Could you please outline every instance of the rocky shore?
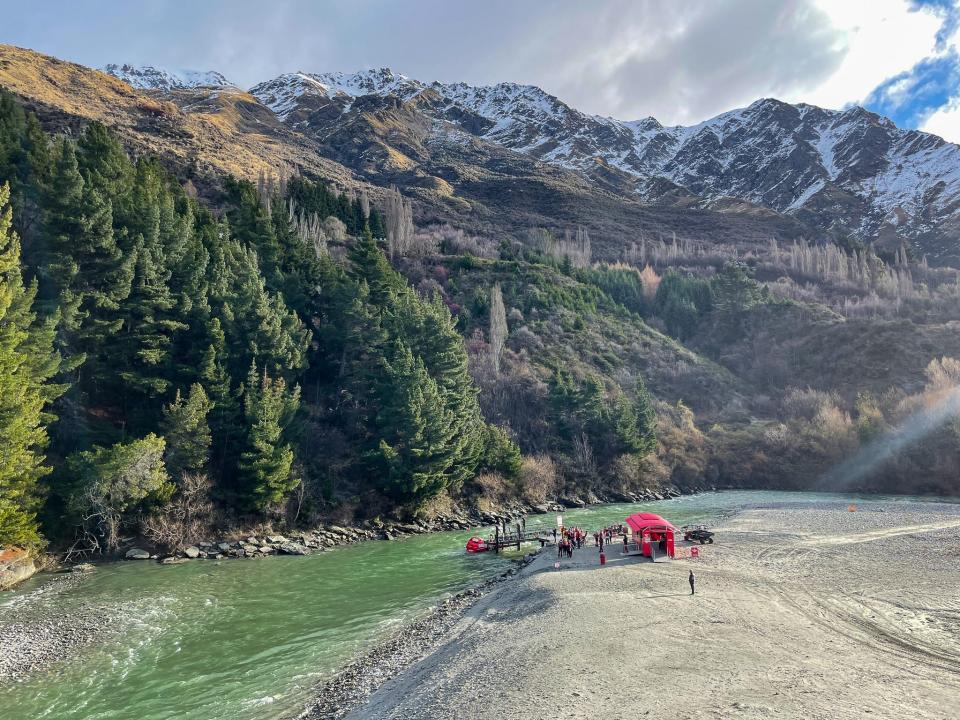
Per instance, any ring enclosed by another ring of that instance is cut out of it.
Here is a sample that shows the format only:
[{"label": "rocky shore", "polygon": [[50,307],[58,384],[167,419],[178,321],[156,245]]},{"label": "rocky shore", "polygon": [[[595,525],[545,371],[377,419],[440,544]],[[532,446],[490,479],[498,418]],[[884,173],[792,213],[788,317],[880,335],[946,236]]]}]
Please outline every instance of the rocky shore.
[{"label": "rocky shore", "polygon": [[89,603],[75,609],[69,615],[49,613],[49,599],[82,582],[85,573],[93,570],[91,565],[77,565],[70,572],[54,575],[39,587],[0,608],[0,619],[3,623],[3,631],[0,635],[0,687],[9,682],[21,681],[33,673],[46,668],[78,647],[103,641],[111,631],[110,623],[104,623],[104,609]]},{"label": "rocky shore", "polygon": [[[394,520],[370,521],[354,526],[327,525],[310,530],[284,534],[243,535],[239,533],[202,540],[176,553],[165,553],[140,542],[128,543],[118,556],[132,561],[145,560],[166,564],[198,560],[218,560],[265,557],[278,554],[306,555],[343,545],[370,540],[392,540],[425,533],[466,529],[503,522],[510,523],[523,514],[558,512],[566,508],[611,501],[634,501],[634,499],[588,497],[567,499],[535,506],[518,505],[495,512],[470,511],[411,522]],[[105,610],[92,604],[82,606],[67,616],[50,613],[49,598],[81,582],[85,573],[95,571],[95,564],[84,563],[66,566],[61,573],[51,574],[42,584],[0,608],[4,632],[0,636],[0,684],[21,681],[84,646],[105,641],[113,630],[104,621]],[[351,664],[322,690],[309,718],[328,717],[333,708],[367,696],[382,682],[422,655],[479,596],[517,571],[513,569],[501,577],[453,597],[431,611],[425,618],[405,629],[393,640]],[[681,494],[676,492],[638,496],[636,501],[660,499]]]},{"label": "rocky shore", "polygon": [[395,521],[370,521],[351,527],[332,525],[284,534],[267,534],[236,537],[236,532],[227,537],[200,541],[176,553],[165,553],[144,548],[141,544],[136,544],[123,551],[122,558],[129,560],[151,560],[167,563],[179,562],[191,559],[207,559],[214,560],[262,557],[275,554],[296,555],[307,555],[347,544],[371,540],[393,540],[408,536],[436,532],[467,529],[482,525],[503,522],[509,523],[526,512],[549,512],[553,509],[563,509],[562,505],[548,504],[539,509],[519,509],[495,513],[479,512],[454,516],[440,515],[433,519],[407,522]]},{"label": "rocky shore", "polygon": [[427,656],[475,603],[496,586],[516,576],[522,568],[531,563],[538,553],[532,551],[503,574],[445,600],[430,610],[423,618],[407,625],[394,636],[353,661],[331,679],[318,688],[315,701],[300,715],[298,720],[332,720],[343,717],[362,703],[385,683],[401,673],[412,664]]},{"label": "rocky shore", "polygon": [[308,530],[282,534],[245,535],[241,533],[233,533],[229,536],[197,542],[176,553],[169,553],[134,545],[123,551],[122,558],[129,560],[151,560],[170,563],[191,559],[221,559],[262,557],[275,554],[306,555],[342,545],[369,540],[392,540],[412,535],[473,528],[478,526],[502,523],[510,524],[523,515],[559,512],[569,508],[583,508],[591,505],[620,502],[633,503],[656,501],[679,496],[686,493],[674,486],[661,491],[647,490],[640,493],[611,493],[602,498],[590,491],[582,496],[564,496],[553,502],[535,505],[516,504],[495,512],[474,510],[453,515],[439,514],[432,519],[403,522],[398,520],[370,520],[354,526],[328,525]]}]

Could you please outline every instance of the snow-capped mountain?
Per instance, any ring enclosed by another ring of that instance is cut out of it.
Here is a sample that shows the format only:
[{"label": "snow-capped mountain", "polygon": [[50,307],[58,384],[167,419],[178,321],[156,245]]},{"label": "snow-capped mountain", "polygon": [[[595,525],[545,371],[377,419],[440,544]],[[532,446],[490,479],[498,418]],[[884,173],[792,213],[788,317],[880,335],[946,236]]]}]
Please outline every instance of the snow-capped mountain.
[{"label": "snow-capped mountain", "polygon": [[126,64],[109,64],[104,67],[103,71],[127,83],[133,87],[139,89],[167,91],[186,88],[211,87],[236,87],[220,73],[213,71],[199,71],[183,69],[172,69],[147,65],[137,66]]},{"label": "snow-capped mountain", "polygon": [[305,103],[318,98],[335,102],[343,112],[349,110],[354,98],[371,95],[384,96],[393,95],[407,101],[428,87],[419,82],[394,73],[388,68],[351,74],[340,73],[316,74],[300,72],[284,74],[274,79],[255,86],[249,91],[283,120]]},{"label": "snow-capped mountain", "polygon": [[736,198],[804,219],[822,231],[869,240],[921,239],[960,225],[960,147],[931,134],[897,128],[891,121],[856,106],[841,112],[765,99],[692,126],[664,127],[653,118],[626,122],[582,113],[537,87],[507,83],[480,87],[463,84],[423,83],[383,69],[347,74],[287,74],[252,88],[250,92],[288,123],[308,132],[320,119],[327,130],[338,112],[347,118],[362,96],[393,97],[429,117],[437,133],[449,134],[451,127],[479,139],[597,179],[615,177],[646,201],[659,202],[666,191],[691,195],[707,206],[721,198]]}]

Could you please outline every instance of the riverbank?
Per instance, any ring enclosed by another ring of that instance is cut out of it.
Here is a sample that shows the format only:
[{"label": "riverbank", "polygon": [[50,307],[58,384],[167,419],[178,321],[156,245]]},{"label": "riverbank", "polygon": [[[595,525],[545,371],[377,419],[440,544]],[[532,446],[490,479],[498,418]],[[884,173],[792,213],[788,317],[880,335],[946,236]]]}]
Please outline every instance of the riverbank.
[{"label": "riverbank", "polygon": [[428,611],[425,616],[408,625],[391,638],[355,660],[320,687],[310,708],[300,716],[300,720],[318,720],[322,718],[339,718],[364,701],[385,683],[427,655],[477,601],[492,589],[513,578],[525,567],[534,561],[539,553],[535,551],[516,561],[516,565],[498,576],[445,600]]},{"label": "riverbank", "polygon": [[[516,503],[494,510],[481,510],[477,508],[459,509],[449,514],[441,513],[426,519],[378,519],[343,525],[328,524],[306,529],[279,531],[272,528],[235,529],[217,534],[210,532],[207,539],[199,540],[174,551],[153,545],[144,538],[129,538],[115,553],[95,556],[79,555],[64,560],[58,553],[47,553],[39,564],[44,570],[69,569],[77,564],[94,565],[122,560],[149,561],[170,564],[191,560],[210,560],[260,558],[270,555],[287,555],[302,556],[325,551],[339,546],[372,540],[394,540],[415,535],[468,529],[503,523],[509,527],[520,517],[531,514],[543,514],[618,502],[642,503],[659,501],[697,493],[703,489],[684,490],[671,486],[661,490],[645,490],[640,493],[616,493],[602,498],[591,492],[583,496],[564,496],[557,500],[535,505]],[[39,569],[28,556],[16,562],[30,567],[24,571],[11,563],[4,577],[7,581],[1,586],[0,590],[10,589],[34,575]]]},{"label": "riverbank", "polygon": [[[701,559],[658,563],[616,558],[600,568],[595,549],[581,551],[555,571],[549,552],[523,570],[515,582],[503,583],[479,599],[452,624],[431,654],[384,684],[347,717],[385,719],[566,717],[573,718],[644,716],[695,718],[844,718],[951,718],[960,692],[960,597],[960,506],[934,503],[887,503],[863,502],[853,513],[842,503],[746,510],[726,519],[717,530],[717,544],[706,548]],[[698,577],[698,594],[691,598],[686,581],[690,567]],[[314,712],[308,718],[339,717],[336,712]]]},{"label": "riverbank", "polygon": [[105,621],[101,609],[90,603],[74,610],[69,616],[49,613],[49,601],[57,595],[68,591],[83,581],[83,573],[91,566],[76,566],[76,571],[55,575],[34,591],[19,598],[17,602],[5,608],[2,614],[3,630],[0,634],[0,689],[5,683],[18,681],[47,668],[79,647],[102,641],[112,632],[111,625]]}]

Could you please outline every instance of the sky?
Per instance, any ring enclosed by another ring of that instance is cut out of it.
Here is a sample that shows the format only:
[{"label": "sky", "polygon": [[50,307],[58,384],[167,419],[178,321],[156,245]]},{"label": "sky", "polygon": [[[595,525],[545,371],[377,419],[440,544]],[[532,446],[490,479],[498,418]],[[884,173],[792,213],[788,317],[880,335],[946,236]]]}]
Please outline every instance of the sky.
[{"label": "sky", "polygon": [[535,84],[582,111],[629,120],[652,116],[665,124],[692,124],[766,96],[838,109],[856,103],[892,118],[901,127],[924,129],[960,143],[960,0],[555,0],[486,0],[482,2],[441,0],[213,0],[136,2],[129,0],[0,0],[0,40],[99,68],[111,62],[218,71],[245,88],[288,71],[324,72],[386,67],[418,80],[485,84],[506,81]]}]

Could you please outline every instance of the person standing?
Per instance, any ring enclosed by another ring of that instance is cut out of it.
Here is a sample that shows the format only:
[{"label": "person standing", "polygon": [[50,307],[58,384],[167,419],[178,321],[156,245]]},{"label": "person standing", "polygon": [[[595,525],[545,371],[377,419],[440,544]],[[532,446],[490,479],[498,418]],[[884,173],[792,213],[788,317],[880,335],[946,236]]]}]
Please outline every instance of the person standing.
[{"label": "person standing", "polygon": [[691,591],[691,595],[695,595],[695,577],[694,573],[690,570],[688,579]]}]

